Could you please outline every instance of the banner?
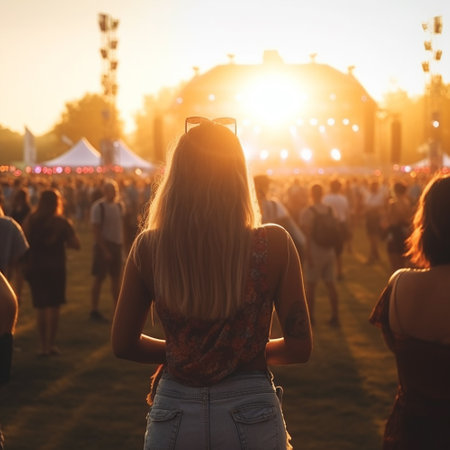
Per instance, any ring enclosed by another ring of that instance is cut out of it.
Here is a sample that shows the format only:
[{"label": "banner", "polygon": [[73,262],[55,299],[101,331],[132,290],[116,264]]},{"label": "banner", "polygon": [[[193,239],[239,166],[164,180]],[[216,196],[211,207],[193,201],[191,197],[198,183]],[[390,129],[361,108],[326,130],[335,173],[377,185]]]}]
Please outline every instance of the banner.
[{"label": "banner", "polygon": [[36,156],[35,137],[27,127],[25,127],[24,143],[23,152],[23,161],[26,166],[33,166],[36,161]]}]

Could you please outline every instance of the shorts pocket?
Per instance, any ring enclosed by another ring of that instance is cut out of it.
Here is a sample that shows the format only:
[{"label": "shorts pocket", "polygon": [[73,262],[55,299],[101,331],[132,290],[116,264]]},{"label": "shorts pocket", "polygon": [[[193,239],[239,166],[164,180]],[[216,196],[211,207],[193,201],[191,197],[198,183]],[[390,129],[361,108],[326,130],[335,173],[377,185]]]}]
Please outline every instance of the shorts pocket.
[{"label": "shorts pocket", "polygon": [[170,410],[152,407],[147,417],[147,426],[145,436],[144,450],[170,450],[175,448],[175,446],[179,430],[182,414],[181,410],[174,409]]},{"label": "shorts pocket", "polygon": [[276,408],[271,404],[251,404],[249,405],[244,405],[232,411],[231,413],[237,429],[242,449],[247,450],[276,450],[282,447],[278,444],[283,441],[280,428],[280,421],[278,417]]}]

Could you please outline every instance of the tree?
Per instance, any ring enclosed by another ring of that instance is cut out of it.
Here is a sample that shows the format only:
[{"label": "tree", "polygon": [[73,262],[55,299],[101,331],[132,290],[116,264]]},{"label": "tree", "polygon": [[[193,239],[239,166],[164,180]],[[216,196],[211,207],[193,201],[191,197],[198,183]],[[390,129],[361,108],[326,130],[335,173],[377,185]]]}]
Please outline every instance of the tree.
[{"label": "tree", "polygon": [[84,136],[95,148],[100,150],[102,139],[117,139],[122,138],[123,132],[123,122],[120,120],[117,108],[108,104],[103,97],[97,94],[87,94],[79,100],[66,103],[60,122],[55,125],[53,132],[61,139],[69,138],[75,143]]},{"label": "tree", "polygon": [[165,160],[166,144],[168,139],[166,135],[168,132],[173,139],[171,127],[165,122],[168,117],[167,111],[169,111],[178,91],[182,88],[181,87],[169,88],[167,87],[160,90],[156,96],[150,95],[144,96],[142,109],[135,114],[136,129],[133,142],[135,151],[146,159],[159,163]]},{"label": "tree", "polygon": [[0,165],[8,165],[13,163],[13,162],[22,160],[23,154],[23,138],[20,134],[3,127],[0,124]]}]

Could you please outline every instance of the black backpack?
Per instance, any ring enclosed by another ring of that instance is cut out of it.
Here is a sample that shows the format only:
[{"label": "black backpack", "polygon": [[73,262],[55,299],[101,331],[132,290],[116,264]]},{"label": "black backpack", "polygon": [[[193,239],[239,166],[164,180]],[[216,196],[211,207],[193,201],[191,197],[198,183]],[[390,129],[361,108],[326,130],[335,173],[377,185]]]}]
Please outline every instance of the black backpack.
[{"label": "black backpack", "polygon": [[313,241],[321,247],[330,248],[338,245],[341,239],[339,225],[337,218],[333,214],[331,207],[328,207],[327,213],[320,213],[313,207],[310,208],[314,216],[311,235]]}]

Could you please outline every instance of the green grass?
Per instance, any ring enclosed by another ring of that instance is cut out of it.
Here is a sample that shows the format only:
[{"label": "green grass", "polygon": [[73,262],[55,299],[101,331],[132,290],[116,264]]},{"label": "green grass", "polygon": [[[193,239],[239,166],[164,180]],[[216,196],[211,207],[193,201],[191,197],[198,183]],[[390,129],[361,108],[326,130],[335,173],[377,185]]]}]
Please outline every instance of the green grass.
[{"label": "green grass", "polygon": [[[85,228],[79,231],[83,246],[80,252],[68,251],[68,303],[62,309],[58,341],[63,353],[58,357],[40,359],[36,357],[37,345],[34,314],[27,286],[24,290],[15,342],[12,381],[0,391],[0,420],[5,434],[7,450],[142,449],[147,408],[145,398],[153,367],[119,360],[112,355],[109,340],[109,326],[90,322],[88,318],[90,285],[91,239],[89,231]],[[366,267],[363,262],[367,247],[362,229],[357,229],[354,254],[344,253],[345,280],[338,283],[342,325],[340,329],[328,328],[329,305],[323,287],[319,286],[316,309],[316,325],[314,329],[314,348],[311,360],[307,364],[272,368],[276,383],[284,386],[283,410],[294,447],[299,449],[374,450],[380,448],[383,427],[394,397],[396,382],[394,359],[385,346],[379,331],[368,323],[368,316],[390,273],[385,252],[381,264]],[[111,317],[112,307],[108,283],[104,284],[100,308]]]}]

